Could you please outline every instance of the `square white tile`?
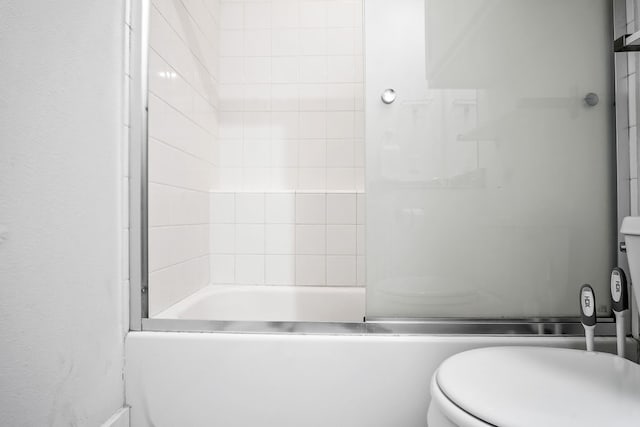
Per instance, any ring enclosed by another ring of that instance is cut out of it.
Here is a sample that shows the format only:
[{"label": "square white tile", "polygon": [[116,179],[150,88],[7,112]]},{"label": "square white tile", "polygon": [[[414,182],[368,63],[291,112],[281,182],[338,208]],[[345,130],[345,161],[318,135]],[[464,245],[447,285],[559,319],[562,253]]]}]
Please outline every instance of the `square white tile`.
[{"label": "square white tile", "polygon": [[210,229],[210,239],[209,243],[210,249],[210,253],[215,254],[235,254],[235,224],[211,224]]},{"label": "square white tile", "polygon": [[271,159],[272,167],[281,169],[284,168],[292,168],[298,166],[298,161],[299,145],[297,140],[280,140],[278,141],[272,141],[271,146],[272,151],[271,154]]},{"label": "square white tile", "polygon": [[325,27],[327,24],[327,2],[323,1],[301,1],[299,7],[299,23],[300,27],[304,28]]},{"label": "square white tile", "polygon": [[352,83],[329,83],[326,85],[327,89],[327,111],[353,111],[355,107],[356,91],[356,84]]},{"label": "square white tile", "polygon": [[220,84],[233,83],[242,83],[244,80],[244,61],[242,57],[221,57],[220,60]]},{"label": "square white tile", "polygon": [[210,268],[211,282],[214,284],[231,284],[235,282],[235,255],[210,255]]},{"label": "square white tile", "polygon": [[295,249],[296,254],[310,254],[317,255],[326,253],[326,227],[323,225],[296,225],[295,230],[295,238],[296,242]]},{"label": "square white tile", "polygon": [[270,140],[253,140],[245,139],[243,145],[243,167],[249,167],[262,168],[271,166],[271,144]]},{"label": "square white tile", "polygon": [[243,110],[245,97],[244,92],[244,84],[220,84],[218,89],[219,105],[221,111],[234,111],[238,112]]},{"label": "square white tile", "polygon": [[357,234],[355,225],[328,225],[326,230],[327,240],[326,253],[330,255],[356,255],[357,247]]},{"label": "square white tile", "polygon": [[326,275],[327,285],[332,286],[352,286],[356,285],[357,279],[357,263],[356,256],[327,256],[327,271]]},{"label": "square white tile", "polygon": [[239,254],[264,254],[265,246],[265,226],[262,224],[235,224],[236,252]]},{"label": "square white tile", "polygon": [[271,80],[271,66],[272,62],[271,57],[244,57],[244,81],[248,83],[269,83]]},{"label": "square white tile", "polygon": [[327,81],[342,83],[348,83],[361,81],[355,77],[357,73],[356,66],[356,57],[352,56],[336,56],[332,55],[327,57]]},{"label": "square white tile", "polygon": [[321,168],[298,168],[298,188],[300,191],[319,192],[324,192],[327,187],[327,172],[325,168]]},{"label": "square white tile", "polygon": [[356,168],[327,168],[326,173],[326,188],[331,191],[353,191],[357,190],[357,185]]},{"label": "square white tile", "polygon": [[340,225],[347,225],[356,224],[357,214],[357,200],[355,193],[335,194],[328,193],[327,196],[327,224]]},{"label": "square white tile", "polygon": [[338,139],[352,139],[355,135],[355,114],[351,111],[335,111],[333,112],[328,112],[326,118],[327,138]]},{"label": "square white tile", "polygon": [[271,139],[271,112],[245,112],[243,115],[243,135],[245,139]]},{"label": "square white tile", "polygon": [[299,31],[300,49],[298,53],[302,55],[327,55],[327,32],[326,28],[301,28]]},{"label": "square white tile", "polygon": [[242,189],[246,191],[267,191],[272,188],[270,180],[271,176],[271,169],[264,167],[248,167],[248,166],[243,169]]},{"label": "square white tile", "polygon": [[235,56],[240,57],[244,55],[244,31],[236,29],[232,29],[226,30],[224,29],[220,31],[220,38],[219,45],[220,47],[219,54],[224,57],[231,57]]},{"label": "square white tile", "polygon": [[232,28],[239,29],[244,27],[244,7],[243,2],[233,1],[222,1],[220,7],[220,24],[222,28]]},{"label": "square white tile", "polygon": [[356,7],[362,4],[361,2],[351,1],[346,1],[335,1],[327,2],[327,25],[330,27],[352,27],[356,25]]},{"label": "square white tile", "polygon": [[274,57],[281,56],[288,56],[293,57],[297,55],[299,51],[300,42],[299,39],[299,30],[296,28],[292,28],[288,29],[276,29],[272,30],[272,54]]},{"label": "square white tile", "polygon": [[271,86],[272,93],[271,104],[272,111],[284,111],[297,112],[299,108],[299,84],[284,83],[282,84],[273,82]]},{"label": "square white tile", "polygon": [[321,286],[326,284],[326,256],[322,255],[296,255],[296,262],[295,270],[296,278],[296,285],[312,285]]},{"label": "square white tile", "polygon": [[326,220],[326,195],[323,193],[296,193],[295,210],[296,224],[325,224]]},{"label": "square white tile", "polygon": [[257,1],[253,2],[244,2],[244,26],[248,29],[258,29],[271,28],[271,2],[261,1]]},{"label": "square white tile", "polygon": [[265,274],[265,255],[237,255],[235,262],[235,283],[242,284],[264,284]]},{"label": "square white tile", "polygon": [[267,224],[265,230],[266,230],[265,245],[265,253],[270,254],[294,254],[296,249],[295,229],[295,225],[291,224]]},{"label": "square white tile", "polygon": [[328,73],[328,61],[326,56],[301,56],[299,59],[299,81],[302,83],[323,83],[327,81]]},{"label": "square white tile", "polygon": [[326,167],[326,152],[327,144],[325,140],[303,140],[299,145],[299,154],[298,163],[300,167]]},{"label": "square white tile", "polygon": [[264,193],[239,193],[235,195],[235,207],[236,223],[264,223],[264,215],[265,197]]},{"label": "square white tile", "polygon": [[300,112],[299,116],[300,130],[300,137],[303,139],[325,139],[327,132],[327,113],[323,112]]},{"label": "square white tile", "polygon": [[295,255],[266,255],[265,260],[265,283],[271,285],[291,285],[295,284]]},{"label": "square white tile", "polygon": [[[305,111],[316,112],[325,111],[326,109],[327,90],[326,85],[322,84],[305,83],[299,85],[299,105],[300,111]],[[305,119],[304,126],[308,126],[312,123],[317,122],[317,119],[311,116],[306,116]],[[317,128],[322,130],[320,135],[325,135],[326,118],[322,117],[321,127]]]},{"label": "square white tile", "polygon": [[244,55],[249,56],[271,56],[271,30],[263,29],[257,29],[253,30],[244,30]]},{"label": "square white tile", "polygon": [[295,224],[295,193],[267,193],[265,196],[265,222],[268,224]]},{"label": "square white tile", "polygon": [[326,54],[330,55],[355,55],[355,28],[342,27],[344,28],[329,28],[326,30],[327,44]]},{"label": "square white tile", "polygon": [[349,139],[341,139],[339,140],[327,140],[327,152],[326,159],[327,167],[355,167],[355,144],[353,140]]},{"label": "square white tile", "polygon": [[297,0],[280,0],[272,2],[271,17],[272,28],[294,28],[299,26],[299,8],[300,2]]},{"label": "square white tile", "polygon": [[298,67],[299,61],[297,57],[293,56],[283,56],[279,57],[273,57],[272,62],[272,83],[288,83],[290,84],[297,83],[299,79],[299,71]]},{"label": "square white tile", "polygon": [[272,140],[277,141],[286,141],[297,140],[299,133],[299,114],[296,112],[273,112],[271,115],[271,128]]},{"label": "square white tile", "polygon": [[271,86],[268,84],[244,84],[243,109],[244,111],[263,112],[271,111]]}]

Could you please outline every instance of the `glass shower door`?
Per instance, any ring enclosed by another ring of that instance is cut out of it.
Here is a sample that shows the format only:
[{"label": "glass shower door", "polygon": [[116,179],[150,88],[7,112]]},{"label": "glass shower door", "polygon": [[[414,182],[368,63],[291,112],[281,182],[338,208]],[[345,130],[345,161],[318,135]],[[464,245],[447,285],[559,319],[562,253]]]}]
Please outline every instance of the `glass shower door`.
[{"label": "glass shower door", "polygon": [[[589,282],[600,295],[607,295],[608,274],[615,261],[615,147],[612,128],[613,109],[611,63],[610,1],[600,0],[369,0],[365,2],[366,47],[367,253],[367,318],[393,317],[506,318],[572,316],[578,313],[577,295],[580,285]],[[598,314],[608,313],[608,298],[599,298]]]}]

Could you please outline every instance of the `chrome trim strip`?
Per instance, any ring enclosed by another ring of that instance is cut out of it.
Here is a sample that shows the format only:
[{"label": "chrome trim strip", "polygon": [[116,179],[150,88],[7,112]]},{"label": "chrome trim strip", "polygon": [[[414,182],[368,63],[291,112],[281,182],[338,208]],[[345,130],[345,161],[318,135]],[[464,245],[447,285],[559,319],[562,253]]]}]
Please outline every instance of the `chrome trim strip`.
[{"label": "chrome trim strip", "polygon": [[[619,232],[623,218],[632,214],[630,181],[632,160],[631,158],[629,116],[630,104],[628,80],[629,71],[628,64],[629,58],[634,58],[636,54],[622,53],[613,53],[613,62],[615,114],[614,126],[616,149],[617,193],[617,236],[618,242],[624,242],[624,236]],[[627,0],[613,0],[612,5],[612,39],[617,40],[627,32]],[[631,328],[634,337],[640,338],[640,317],[637,308],[633,302],[632,288],[630,294],[630,314],[627,318],[627,329]],[[619,245],[617,255],[617,265],[629,272],[627,255]]]},{"label": "chrome trim strip", "polygon": [[[425,319],[406,321],[371,321],[356,323],[311,322],[268,322],[222,321],[175,319],[142,319],[142,331],[181,332],[223,333],[267,334],[344,335],[493,335],[526,336],[584,336],[583,325],[570,319],[554,321],[504,320],[436,319]],[[600,319],[596,329],[597,336],[615,336],[615,322],[610,318]]]},{"label": "chrome trim strip", "polygon": [[129,325],[131,330],[142,330],[141,318],[148,317],[148,232],[147,179],[148,175],[147,164],[148,153],[147,146],[148,118],[148,48],[149,26],[149,0],[132,1],[130,61],[131,67],[129,152],[129,255],[130,310]]}]

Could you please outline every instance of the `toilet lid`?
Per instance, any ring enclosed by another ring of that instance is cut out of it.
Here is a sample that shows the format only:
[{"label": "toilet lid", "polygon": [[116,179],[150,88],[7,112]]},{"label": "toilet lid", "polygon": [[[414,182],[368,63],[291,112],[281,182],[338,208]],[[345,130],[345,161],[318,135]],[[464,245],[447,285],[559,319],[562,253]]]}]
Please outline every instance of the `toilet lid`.
[{"label": "toilet lid", "polygon": [[495,347],[468,351],[449,357],[439,368],[435,379],[438,387],[450,401],[471,415],[491,425],[508,427],[640,425],[640,366],[629,361],[609,354],[566,349],[531,347]]}]

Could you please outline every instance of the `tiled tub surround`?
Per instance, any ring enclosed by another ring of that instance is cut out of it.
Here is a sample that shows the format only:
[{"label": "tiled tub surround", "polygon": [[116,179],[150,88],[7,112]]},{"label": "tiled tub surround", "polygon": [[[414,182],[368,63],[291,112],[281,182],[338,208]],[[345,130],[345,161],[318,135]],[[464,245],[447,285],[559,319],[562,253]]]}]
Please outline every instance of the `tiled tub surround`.
[{"label": "tiled tub surround", "polygon": [[292,0],[250,1],[221,1],[220,60],[220,82],[219,175],[215,189],[226,191],[271,191],[288,190],[311,191],[363,191],[364,182],[364,141],[362,27],[362,0]]},{"label": "tiled tub surround", "polygon": [[364,205],[364,194],[352,192],[336,193],[282,192],[256,193],[211,192],[210,219],[211,283],[215,284],[349,286],[363,286],[365,278]]},{"label": "tiled tub surround", "polygon": [[305,0],[215,1],[153,0],[150,15],[151,22],[149,64],[149,245],[150,315],[153,315],[210,284],[364,286],[364,228],[362,195],[364,184],[364,132],[362,30],[362,0]]},{"label": "tiled tub surround", "polygon": [[215,175],[217,127],[218,25],[218,1],[153,0],[150,10],[149,94],[149,246],[150,315],[152,315],[191,294],[209,283],[209,192]]}]

